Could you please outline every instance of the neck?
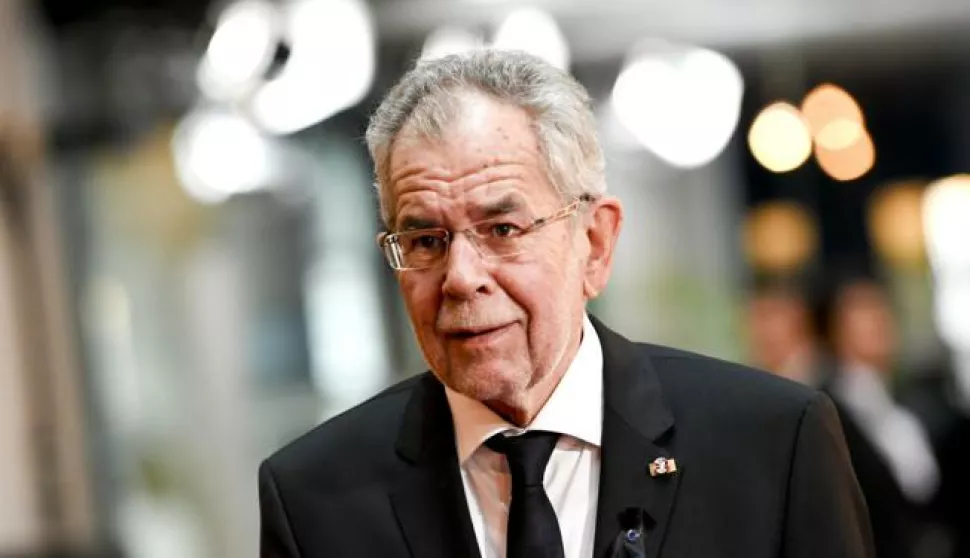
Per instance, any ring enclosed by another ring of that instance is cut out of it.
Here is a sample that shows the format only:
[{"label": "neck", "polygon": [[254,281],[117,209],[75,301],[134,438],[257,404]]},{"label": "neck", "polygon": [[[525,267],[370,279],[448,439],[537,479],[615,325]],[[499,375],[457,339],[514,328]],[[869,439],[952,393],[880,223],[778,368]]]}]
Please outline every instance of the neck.
[{"label": "neck", "polygon": [[866,368],[874,371],[881,375],[886,375],[890,373],[891,365],[889,361],[885,359],[867,358],[854,354],[846,354],[840,358],[846,367]]},{"label": "neck", "polygon": [[482,402],[489,408],[508,422],[520,428],[524,428],[531,424],[554,392],[575,358],[582,340],[582,324],[578,335],[573,336],[567,344],[553,371],[538,378],[538,380],[526,387],[523,391],[503,400],[488,401]]},{"label": "neck", "polygon": [[804,383],[812,384],[814,373],[814,349],[810,344],[806,343],[791,352],[778,368],[777,372],[783,376]]},{"label": "neck", "polygon": [[487,401],[483,403],[497,414],[510,423],[520,428],[524,428],[531,424],[555,390],[565,373],[566,367],[546,376],[538,383],[528,388],[526,392],[510,401],[506,400],[496,401]]}]

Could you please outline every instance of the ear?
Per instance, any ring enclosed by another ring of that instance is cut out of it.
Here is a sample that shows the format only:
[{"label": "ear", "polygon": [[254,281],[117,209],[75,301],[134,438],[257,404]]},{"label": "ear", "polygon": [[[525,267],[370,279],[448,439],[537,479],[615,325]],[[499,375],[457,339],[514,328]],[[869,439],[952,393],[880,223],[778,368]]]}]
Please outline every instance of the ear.
[{"label": "ear", "polygon": [[610,197],[604,197],[595,202],[588,217],[589,221],[586,230],[587,240],[589,244],[589,253],[586,263],[583,287],[584,295],[587,300],[595,298],[605,289],[611,273],[614,250],[621,229],[623,217],[623,208],[618,199]]}]

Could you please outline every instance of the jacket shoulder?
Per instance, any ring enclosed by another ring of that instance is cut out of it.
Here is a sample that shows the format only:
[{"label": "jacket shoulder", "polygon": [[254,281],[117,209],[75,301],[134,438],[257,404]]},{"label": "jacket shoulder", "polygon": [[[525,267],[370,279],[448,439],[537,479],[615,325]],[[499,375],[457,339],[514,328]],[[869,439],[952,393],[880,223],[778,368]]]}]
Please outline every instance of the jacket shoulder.
[{"label": "jacket shoulder", "polygon": [[329,419],[286,445],[267,458],[265,464],[278,476],[283,478],[328,479],[336,486],[340,486],[343,479],[364,476],[370,471],[397,462],[394,458],[395,444],[404,412],[415,388],[425,379],[426,373],[404,380],[386,389],[369,399]]},{"label": "jacket shoulder", "polygon": [[663,388],[664,395],[672,406],[684,408],[689,400],[691,409],[708,409],[714,412],[729,413],[738,418],[747,416],[756,421],[775,415],[791,415],[800,416],[812,402],[825,396],[815,389],[759,369],[687,351],[644,343],[636,343],[637,348],[649,358]]}]

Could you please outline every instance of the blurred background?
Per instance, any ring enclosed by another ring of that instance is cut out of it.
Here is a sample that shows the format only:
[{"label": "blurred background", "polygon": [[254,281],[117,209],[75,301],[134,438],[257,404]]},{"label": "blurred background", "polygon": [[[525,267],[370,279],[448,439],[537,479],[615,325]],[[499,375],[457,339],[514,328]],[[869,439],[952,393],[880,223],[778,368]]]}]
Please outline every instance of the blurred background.
[{"label": "blurred background", "polygon": [[0,0],[0,556],[104,556],[142,558],[235,558],[257,554],[256,468],[262,458],[319,422],[424,367],[390,274],[373,242],[380,225],[362,131],[382,94],[416,59],[487,46],[529,50],[572,72],[592,93],[608,164],[609,189],[625,203],[627,215],[612,283],[591,310],[627,336],[749,363],[829,391],[840,407],[854,463],[873,515],[881,556],[968,557],[970,442],[970,81],[970,2],[954,0],[681,0],[677,2],[606,0],[237,0]]}]

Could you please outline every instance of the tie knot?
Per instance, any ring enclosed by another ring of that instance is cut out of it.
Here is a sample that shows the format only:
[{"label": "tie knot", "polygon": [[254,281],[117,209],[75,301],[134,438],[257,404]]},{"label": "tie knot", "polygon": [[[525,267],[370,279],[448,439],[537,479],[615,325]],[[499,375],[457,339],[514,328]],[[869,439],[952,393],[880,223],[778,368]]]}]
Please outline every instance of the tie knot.
[{"label": "tie knot", "polygon": [[499,434],[492,437],[484,443],[492,450],[505,455],[509,465],[513,485],[530,486],[542,485],[545,469],[558,440],[561,435],[555,433],[542,431],[532,431],[516,436],[506,436]]}]

